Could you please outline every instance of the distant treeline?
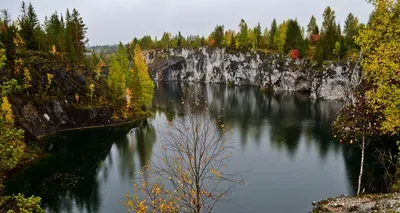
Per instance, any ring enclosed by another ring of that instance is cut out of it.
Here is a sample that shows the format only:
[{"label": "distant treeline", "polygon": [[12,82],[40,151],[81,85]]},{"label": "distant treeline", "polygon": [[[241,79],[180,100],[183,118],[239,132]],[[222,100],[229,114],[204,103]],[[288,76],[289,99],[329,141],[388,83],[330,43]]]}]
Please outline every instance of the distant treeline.
[{"label": "distant treeline", "polygon": [[[352,56],[357,56],[360,48],[355,44],[354,37],[357,36],[360,29],[365,28],[365,25],[360,23],[358,18],[350,13],[347,17],[343,31],[340,25],[335,19],[335,13],[329,6],[324,10],[322,26],[318,26],[316,18],[312,15],[309,24],[305,27],[301,27],[296,19],[289,19],[278,24],[274,18],[270,27],[263,29],[259,24],[251,29],[243,19],[240,21],[238,31],[230,29],[226,30],[223,25],[217,25],[208,37],[197,35],[184,36],[179,32],[176,36],[168,32],[164,32],[161,39],[147,35],[140,38],[135,38],[128,45],[133,47],[138,43],[143,50],[156,49],[181,48],[192,48],[194,49],[202,47],[217,48],[225,48],[229,51],[246,51],[255,50],[289,54],[292,58],[305,57],[313,59],[317,61],[332,60],[338,60]],[[103,46],[96,46],[90,47],[98,53],[107,54],[113,52],[117,49],[117,45],[107,45]],[[133,49],[128,46],[127,49]]]}]

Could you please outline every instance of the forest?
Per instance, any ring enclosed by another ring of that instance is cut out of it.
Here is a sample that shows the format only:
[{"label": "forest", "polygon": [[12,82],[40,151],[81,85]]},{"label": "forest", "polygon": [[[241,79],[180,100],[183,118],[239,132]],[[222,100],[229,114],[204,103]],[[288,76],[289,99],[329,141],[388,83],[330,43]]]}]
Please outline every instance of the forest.
[{"label": "forest", "polygon": [[[350,13],[347,17],[342,30],[340,23],[336,22],[335,12],[328,6],[323,12],[322,26],[318,25],[315,16],[311,16],[308,26],[301,26],[296,19],[289,19],[279,23],[274,19],[270,26],[262,28],[259,24],[250,28],[244,19],[240,20],[237,30],[225,29],[223,25],[219,25],[207,36],[164,33],[160,39],[149,35],[134,39],[128,44],[88,46],[87,28],[79,12],[75,9],[66,11],[65,15],[55,12],[40,22],[33,5],[22,2],[21,12],[16,20],[12,20],[8,10],[2,10],[0,16],[0,82],[1,86],[0,115],[0,212],[42,212],[39,196],[26,198],[22,195],[3,196],[3,182],[9,173],[37,156],[32,154],[32,150],[38,149],[34,139],[30,138],[14,120],[13,109],[19,100],[30,100],[37,105],[51,100],[62,99],[68,100],[74,107],[83,110],[110,107],[112,112],[112,119],[120,121],[133,120],[149,115],[149,109],[154,91],[154,83],[149,75],[142,51],[157,49],[184,48],[198,49],[203,48],[223,48],[232,53],[239,52],[257,51],[269,54],[283,54],[293,59],[306,58],[317,64],[322,64],[327,61],[357,60],[362,52],[364,58],[361,64],[363,71],[363,79],[356,91],[356,99],[342,110],[333,126],[336,138],[343,143],[358,143],[363,151],[368,143],[373,143],[376,138],[385,138],[392,143],[397,142],[400,128],[400,79],[399,75],[400,33],[400,5],[398,1],[384,0],[371,0],[375,8],[368,23],[360,23],[359,19]],[[78,77],[84,82],[77,90],[61,88],[56,85],[67,78],[72,79]],[[393,191],[400,191],[400,182],[396,176],[392,177]],[[68,77],[59,76],[60,72]],[[399,168],[396,175],[400,177]]]},{"label": "forest", "polygon": [[[358,57],[360,50],[354,39],[358,34],[359,31],[365,28],[365,24],[361,23],[351,12],[347,17],[342,31],[340,23],[336,22],[335,12],[328,6],[323,13],[323,21],[321,26],[318,26],[316,17],[312,14],[308,26],[300,26],[299,22],[295,19],[289,19],[279,23],[274,19],[270,26],[263,28],[259,23],[254,27],[249,27],[244,19],[240,20],[237,31],[233,29],[225,29],[223,25],[217,25],[212,32],[208,36],[196,35],[191,35],[183,36],[180,31],[176,36],[168,32],[164,32],[161,39],[147,35],[140,38],[135,38],[129,43],[125,45],[128,51],[137,44],[144,50],[178,48],[186,48],[197,49],[205,47],[208,48],[223,48],[230,52],[238,52],[257,51],[278,54],[286,54],[295,59],[300,57],[307,58],[320,62],[327,60],[337,60],[346,59],[350,57]],[[88,48],[105,57],[116,49],[115,45],[99,45]]]}]

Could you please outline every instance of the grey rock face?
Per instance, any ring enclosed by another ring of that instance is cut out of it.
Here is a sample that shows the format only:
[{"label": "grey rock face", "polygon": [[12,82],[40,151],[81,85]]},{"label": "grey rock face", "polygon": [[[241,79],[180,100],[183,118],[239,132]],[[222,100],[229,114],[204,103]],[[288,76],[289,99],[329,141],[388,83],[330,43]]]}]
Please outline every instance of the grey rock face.
[{"label": "grey rock face", "polygon": [[233,85],[252,85],[257,86],[275,91],[301,91],[310,93],[311,98],[318,99],[346,99],[351,97],[353,90],[360,80],[361,74],[360,68],[355,64],[349,61],[345,63],[336,63],[332,62],[322,66],[318,66],[307,60],[292,60],[283,55],[273,54],[266,54],[257,52],[239,53],[232,54],[223,49],[219,49],[209,50],[204,48],[199,50],[181,49],[171,49],[167,52],[163,51],[151,51],[146,53],[146,61],[148,65],[150,74],[153,79],[160,81],[181,81],[215,83],[221,83]]}]

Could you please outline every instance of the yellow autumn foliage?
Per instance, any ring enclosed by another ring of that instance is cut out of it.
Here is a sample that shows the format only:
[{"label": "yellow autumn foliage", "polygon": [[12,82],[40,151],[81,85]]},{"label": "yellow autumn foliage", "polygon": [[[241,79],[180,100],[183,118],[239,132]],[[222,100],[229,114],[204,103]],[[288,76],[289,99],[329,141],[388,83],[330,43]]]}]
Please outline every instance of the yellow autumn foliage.
[{"label": "yellow autumn foliage", "polygon": [[150,77],[148,72],[148,68],[145,62],[140,46],[136,45],[134,53],[134,65],[132,70],[131,70],[133,78],[132,81],[133,83],[132,88],[132,92],[133,98],[136,102],[134,104],[138,107],[148,107],[150,104],[153,97],[154,91],[154,83]]},{"label": "yellow autumn foliage", "polygon": [[356,43],[361,47],[365,56],[362,62],[363,74],[373,85],[373,89],[367,92],[367,96],[371,101],[373,108],[377,111],[382,111],[384,116],[382,127],[383,132],[391,134],[397,134],[400,129],[400,40],[400,4],[399,0],[375,0],[373,2],[376,8],[372,15],[369,23],[367,27],[361,31],[356,39]]},{"label": "yellow autumn foliage", "polygon": [[12,123],[14,122],[12,114],[12,110],[11,105],[9,102],[7,97],[5,96],[6,97],[2,97],[1,110],[4,120],[8,123]]}]

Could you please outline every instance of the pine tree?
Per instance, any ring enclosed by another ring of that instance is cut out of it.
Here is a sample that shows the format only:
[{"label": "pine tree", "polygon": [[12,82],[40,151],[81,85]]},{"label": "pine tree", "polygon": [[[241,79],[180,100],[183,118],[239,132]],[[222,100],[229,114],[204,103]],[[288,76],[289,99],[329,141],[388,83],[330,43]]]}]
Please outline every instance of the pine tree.
[{"label": "pine tree", "polygon": [[222,25],[217,25],[212,33],[211,32],[210,38],[214,40],[214,47],[222,47],[222,45],[224,41],[224,26]]},{"label": "pine tree", "polygon": [[277,24],[275,19],[274,19],[271,25],[271,29],[269,33],[269,48],[273,50],[276,50],[277,48],[277,46],[275,42],[275,35],[277,31]]},{"label": "pine tree", "polygon": [[56,49],[62,51],[63,51],[64,47],[64,29],[63,22],[59,17],[57,13],[58,12],[56,12],[51,15],[49,20],[45,23],[45,30],[47,38],[47,43],[50,45],[48,46],[55,45]]},{"label": "pine tree", "polygon": [[27,48],[33,50],[39,50],[39,39],[38,37],[41,31],[38,18],[31,3],[30,2],[27,8],[25,2],[22,2],[21,9],[22,14],[21,14],[19,18],[20,28],[20,35],[24,41],[26,45]]},{"label": "pine tree", "polygon": [[335,12],[328,6],[325,10],[323,14],[324,20],[322,24],[320,41],[319,42],[317,46],[316,53],[315,58],[316,56],[316,60],[320,62],[324,60],[331,60],[335,58],[335,54],[334,56],[333,51],[335,49],[335,45],[337,41],[339,41],[338,29],[335,20]]},{"label": "pine tree", "polygon": [[284,48],[285,53],[288,53],[290,50],[295,49],[300,49],[303,41],[302,32],[297,20],[288,20],[286,35],[285,39]]},{"label": "pine tree", "polygon": [[177,47],[182,47],[182,36],[180,30],[177,37]]},{"label": "pine tree", "polygon": [[250,50],[248,49],[250,48],[249,41],[249,35],[247,23],[242,19],[239,25],[240,30],[237,37],[238,39],[238,46],[239,50],[244,51]]},{"label": "pine tree", "polygon": [[86,34],[87,30],[86,26],[83,22],[83,20],[79,13],[76,9],[73,9],[71,18],[74,23],[75,30],[74,28],[73,31],[74,33],[73,37],[73,41],[75,46],[75,50],[78,58],[78,62],[82,62],[80,61],[84,58],[83,56],[86,51],[86,44],[88,43],[88,39],[86,38]]},{"label": "pine tree", "polygon": [[262,43],[262,35],[260,23],[258,23],[256,27],[254,27],[253,31],[256,43],[255,44],[255,48],[260,48],[260,44]]},{"label": "pine tree", "polygon": [[150,35],[146,35],[142,37],[138,42],[142,49],[147,50],[154,48],[154,43]]},{"label": "pine tree", "polygon": [[0,22],[0,42],[2,42],[5,51],[5,55],[7,60],[3,62],[8,65],[9,70],[13,70],[14,69],[14,65],[16,48],[14,43],[14,39],[16,36],[17,32],[17,28],[13,23],[12,25],[10,15],[7,10],[3,10],[1,11]]},{"label": "pine tree", "polygon": [[75,25],[70,14],[69,9],[67,9],[66,14],[66,18],[65,23],[66,21],[65,32],[65,50],[68,59],[73,62],[77,61],[77,55],[74,43],[74,38],[73,36],[75,35],[74,28],[75,30]]},{"label": "pine tree", "polygon": [[319,30],[317,22],[315,16],[314,18],[313,14],[308,25],[307,26],[307,32],[308,36],[312,35],[316,35],[319,34]]},{"label": "pine tree", "polygon": [[260,45],[259,43],[260,48],[265,49],[269,48],[268,45],[269,45],[268,41],[269,43],[269,32],[267,28],[265,28],[261,37]]},{"label": "pine tree", "polygon": [[347,49],[357,48],[357,45],[355,44],[355,40],[354,38],[358,35],[359,27],[359,21],[357,17],[354,17],[354,16],[351,12],[347,17],[344,28],[344,34],[345,44]]},{"label": "pine tree", "polygon": [[[167,49],[170,48],[171,36],[171,34],[167,32],[164,32],[162,37],[161,40],[161,46],[163,49]],[[135,47],[136,46],[132,47],[135,48]]]}]

